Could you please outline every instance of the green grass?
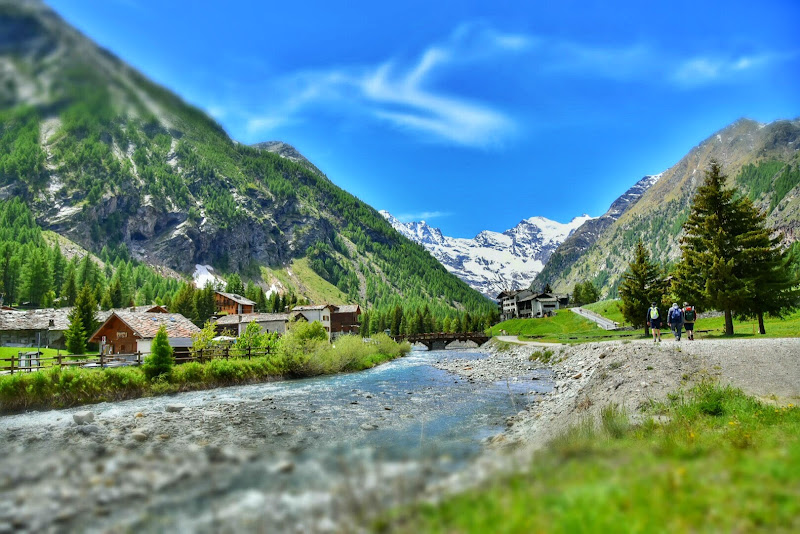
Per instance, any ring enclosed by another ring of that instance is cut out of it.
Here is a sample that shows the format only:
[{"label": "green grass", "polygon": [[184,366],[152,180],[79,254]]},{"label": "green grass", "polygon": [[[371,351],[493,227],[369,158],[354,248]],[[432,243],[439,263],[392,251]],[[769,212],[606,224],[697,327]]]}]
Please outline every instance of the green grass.
[{"label": "green grass", "polygon": [[621,300],[617,299],[612,300],[602,301],[580,306],[583,308],[591,311],[608,319],[623,325],[625,322],[621,309]]},{"label": "green grass", "polygon": [[705,382],[689,392],[673,394],[668,404],[654,405],[650,413],[664,416],[669,422],[661,425],[649,417],[642,425],[632,426],[626,413],[615,406],[604,408],[599,426],[589,422],[570,428],[534,457],[529,473],[507,476],[437,504],[427,504],[395,512],[373,526],[379,532],[490,532],[513,533],[543,532],[554,533],[591,532],[797,532],[800,528],[800,410],[792,404],[781,407],[764,404],[737,390]]},{"label": "green grass", "polygon": [[291,267],[291,271],[305,288],[304,293],[310,301],[318,304],[325,303],[343,304],[349,302],[347,296],[335,286],[321,277],[310,268],[308,258],[301,258],[293,261]]},{"label": "green grass", "polygon": [[[568,309],[562,309],[553,317],[526,319],[514,319],[497,324],[491,329],[492,335],[500,335],[503,329],[510,335],[515,335],[524,340],[559,343],[577,343],[621,339],[635,339],[644,338],[644,330],[626,331],[606,331],[598,327],[595,323],[573,313]],[[766,336],[758,334],[757,320],[734,321],[734,334],[736,338],[758,337],[800,337],[800,309],[785,318],[765,317]],[[696,334],[696,338],[713,338],[724,337],[724,317],[716,317],[708,319],[699,319],[695,325]],[[615,305],[616,301],[603,301],[583,307],[622,324],[622,316]],[[669,329],[665,326],[662,330],[662,335],[669,334]]]},{"label": "green grass", "polygon": [[502,322],[492,327],[492,335],[500,335],[500,331],[504,330],[510,335],[517,335],[523,340],[530,340],[557,343],[576,343],[609,339],[629,339],[643,336],[643,332],[619,331],[607,331],[600,328],[593,322],[574,313],[568,309],[561,309],[552,317],[528,319],[514,319]]},{"label": "green grass", "polygon": [[[0,347],[0,368],[10,367],[11,362],[4,359],[15,357],[15,365],[18,365],[19,361],[17,358],[19,352],[35,352],[37,347]],[[43,358],[50,358],[55,357],[59,354],[64,356],[64,361],[75,361],[83,358],[67,356],[67,351],[47,348],[39,348]],[[42,367],[50,367],[56,363],[54,360],[41,360]],[[87,353],[87,356],[95,357],[98,353],[94,352],[92,353]]]}]

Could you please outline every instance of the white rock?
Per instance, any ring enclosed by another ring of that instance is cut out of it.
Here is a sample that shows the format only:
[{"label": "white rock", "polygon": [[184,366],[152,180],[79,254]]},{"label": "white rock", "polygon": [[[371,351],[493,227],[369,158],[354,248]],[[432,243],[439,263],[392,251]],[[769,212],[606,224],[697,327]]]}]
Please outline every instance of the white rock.
[{"label": "white rock", "polygon": [[94,413],[90,411],[80,411],[82,412],[77,412],[73,414],[73,418],[76,424],[82,425],[94,421]]},{"label": "white rock", "polygon": [[185,405],[181,404],[169,404],[165,406],[165,411],[169,413],[170,412],[181,412],[184,408],[185,410]]}]

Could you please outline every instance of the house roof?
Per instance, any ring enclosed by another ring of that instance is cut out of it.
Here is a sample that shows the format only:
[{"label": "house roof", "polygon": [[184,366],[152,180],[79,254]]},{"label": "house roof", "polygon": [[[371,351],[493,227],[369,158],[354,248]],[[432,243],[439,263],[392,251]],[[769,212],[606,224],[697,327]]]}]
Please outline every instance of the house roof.
[{"label": "house roof", "polygon": [[103,324],[92,336],[92,340],[97,336],[102,328],[115,316],[132,329],[136,337],[143,339],[151,339],[155,337],[161,325],[165,325],[169,338],[187,338],[201,331],[199,328],[181,314],[165,313],[155,313],[120,311],[114,311]]},{"label": "house roof", "polygon": [[360,312],[360,308],[357,304],[355,305],[345,305],[337,306],[333,313],[356,313]]},{"label": "house roof", "polygon": [[216,293],[225,297],[239,304],[246,305],[255,305],[255,302],[240,295],[233,293],[229,293],[218,291]]},{"label": "house roof", "polygon": [[[0,310],[0,330],[55,330],[64,331],[69,328],[69,322],[68,315],[72,308],[21,310]],[[52,319],[54,326],[49,326]]]},{"label": "house roof", "polygon": [[270,322],[279,321],[288,322],[289,315],[287,314],[263,313],[251,313],[247,314],[232,314],[219,317],[216,322],[219,325],[231,325],[243,323],[249,323],[253,321],[260,322]]},{"label": "house roof", "polygon": [[100,322],[104,322],[113,312],[120,311],[125,312],[150,313],[168,313],[166,308],[160,305],[152,304],[150,305],[144,305],[121,308],[113,308],[109,310],[104,310],[98,311],[95,315]]},{"label": "house roof", "polygon": [[322,305],[312,305],[296,306],[290,311],[297,312],[308,311],[328,309],[335,309],[336,306],[328,304]]}]

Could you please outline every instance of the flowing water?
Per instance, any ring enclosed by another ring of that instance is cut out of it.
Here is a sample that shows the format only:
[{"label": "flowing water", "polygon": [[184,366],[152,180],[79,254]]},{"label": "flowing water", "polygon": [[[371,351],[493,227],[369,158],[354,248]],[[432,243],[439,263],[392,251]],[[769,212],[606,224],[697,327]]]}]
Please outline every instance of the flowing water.
[{"label": "flowing water", "polygon": [[[90,517],[71,525],[89,530],[101,530],[118,525],[145,531],[172,529],[204,531],[232,530],[282,531],[337,530],[372,511],[412,500],[425,489],[468,467],[481,450],[483,440],[503,430],[506,418],[523,408],[532,392],[550,390],[549,380],[532,381],[533,374],[546,378],[542,370],[499,383],[472,382],[435,367],[436,361],[458,359],[468,368],[470,361],[487,355],[469,350],[413,351],[405,357],[363,372],[179,394],[174,396],[102,404],[91,408],[102,418],[121,421],[137,412],[160,413],[168,403],[181,403],[187,406],[184,441],[193,438],[191,416],[224,407],[246,415],[241,427],[224,427],[220,433],[250,432],[248,461],[232,466],[209,463],[201,477],[190,477],[150,496],[144,509],[115,510],[100,519]],[[16,427],[38,427],[64,420],[70,411],[50,412],[0,418],[0,430]],[[176,454],[174,445],[159,450],[162,455]]]}]

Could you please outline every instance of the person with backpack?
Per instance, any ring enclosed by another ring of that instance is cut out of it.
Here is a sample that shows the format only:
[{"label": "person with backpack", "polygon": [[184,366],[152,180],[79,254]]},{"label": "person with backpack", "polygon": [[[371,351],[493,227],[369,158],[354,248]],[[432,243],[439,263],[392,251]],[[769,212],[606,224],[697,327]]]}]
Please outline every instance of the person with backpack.
[{"label": "person with backpack", "polygon": [[684,319],[683,313],[680,307],[678,307],[677,303],[673,303],[668,313],[668,324],[673,333],[676,341],[680,341],[681,339],[682,330]]},{"label": "person with backpack", "polygon": [[653,333],[653,337],[654,343],[661,342],[661,334],[660,330],[661,326],[661,319],[658,308],[656,302],[653,302],[651,306],[648,310],[646,320],[649,323]]},{"label": "person with backpack", "polygon": [[694,324],[696,320],[697,316],[694,306],[689,306],[687,302],[682,303],[684,307],[683,311],[684,315],[684,327],[686,331],[689,340],[694,340]]}]

